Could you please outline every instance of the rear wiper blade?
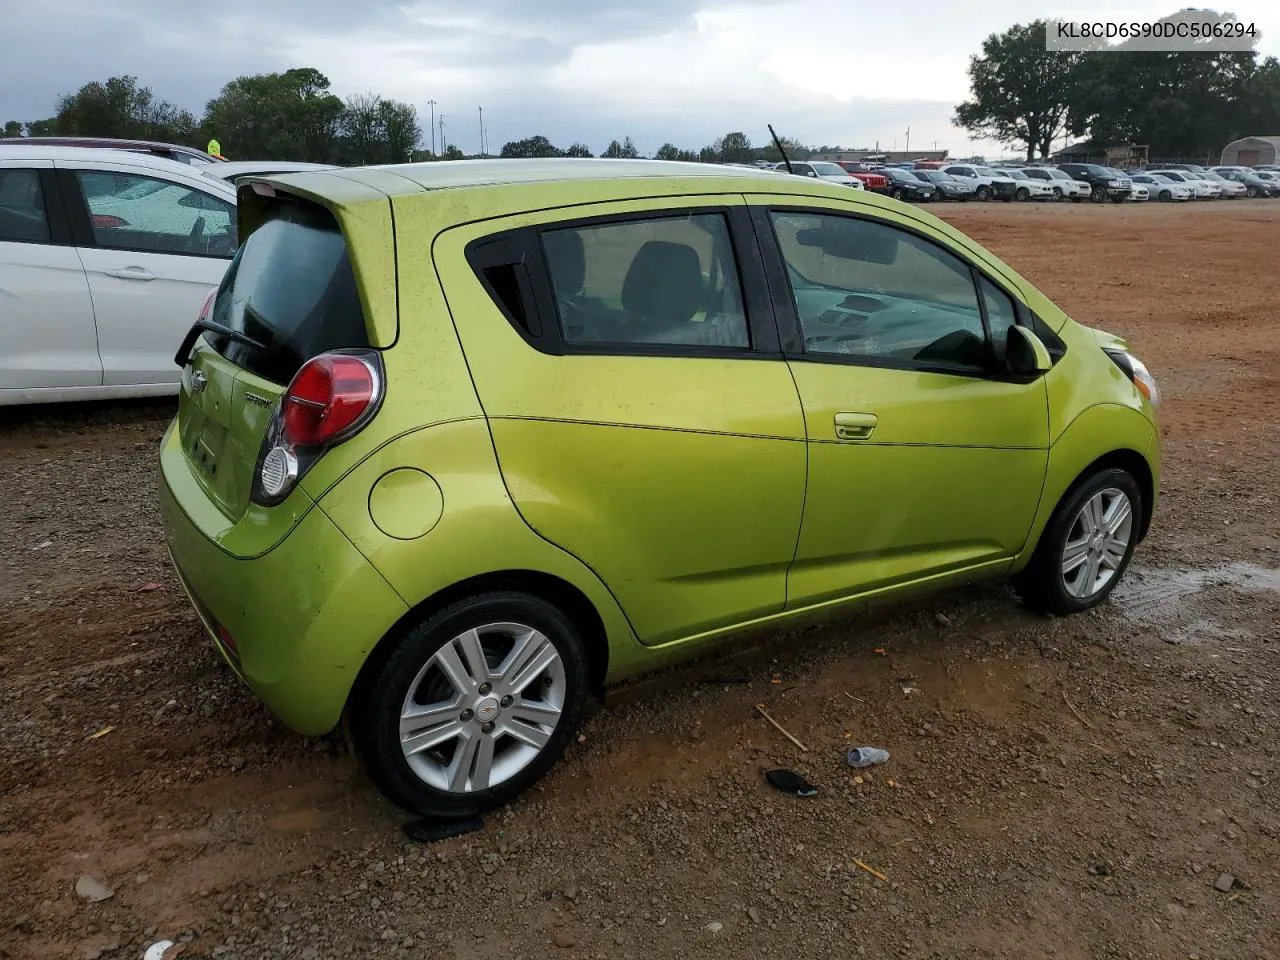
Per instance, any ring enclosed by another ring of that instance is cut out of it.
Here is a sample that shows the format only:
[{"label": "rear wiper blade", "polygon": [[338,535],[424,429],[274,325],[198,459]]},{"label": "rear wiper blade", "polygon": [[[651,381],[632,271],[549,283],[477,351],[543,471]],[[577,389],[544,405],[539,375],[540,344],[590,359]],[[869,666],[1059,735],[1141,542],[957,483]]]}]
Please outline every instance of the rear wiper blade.
[{"label": "rear wiper blade", "polygon": [[174,358],[174,363],[180,367],[185,367],[190,360],[190,352],[194,345],[197,338],[205,331],[211,332],[264,351],[271,350],[269,346],[243,333],[208,319],[199,319],[193,325],[184,338]]}]

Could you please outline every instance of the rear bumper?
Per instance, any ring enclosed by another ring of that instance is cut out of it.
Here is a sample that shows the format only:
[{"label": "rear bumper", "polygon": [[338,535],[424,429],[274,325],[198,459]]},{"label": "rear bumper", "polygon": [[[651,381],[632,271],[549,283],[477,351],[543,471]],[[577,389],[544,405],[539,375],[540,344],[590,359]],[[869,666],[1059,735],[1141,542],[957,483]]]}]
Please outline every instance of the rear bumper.
[{"label": "rear bumper", "polygon": [[204,496],[181,475],[189,470],[172,429],[162,447],[160,496],[168,550],[178,576],[206,630],[230,666],[286,725],[303,734],[324,734],[337,724],[349,693],[370,651],[408,609],[402,600],[319,508],[308,509],[285,538],[257,557],[233,556],[220,542],[224,537],[207,532],[192,518],[203,515],[207,504],[187,501]]}]

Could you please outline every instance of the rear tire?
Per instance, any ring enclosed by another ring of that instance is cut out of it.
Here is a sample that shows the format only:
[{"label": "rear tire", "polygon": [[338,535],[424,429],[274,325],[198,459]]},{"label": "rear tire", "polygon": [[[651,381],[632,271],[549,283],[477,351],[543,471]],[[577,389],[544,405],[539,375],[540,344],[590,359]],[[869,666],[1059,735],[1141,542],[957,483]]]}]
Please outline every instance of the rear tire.
[{"label": "rear tire", "polygon": [[1131,474],[1121,468],[1105,468],[1092,474],[1067,491],[1048,522],[1028,566],[1016,576],[1013,584],[1027,606],[1039,612],[1063,615],[1087,611],[1105,600],[1126,571],[1137,543],[1143,508],[1140,486]]},{"label": "rear tire", "polygon": [[976,192],[977,199],[981,201],[989,201],[992,197],[992,188],[986,185],[979,185]]},{"label": "rear tire", "polygon": [[470,817],[509,802],[540,779],[560,757],[579,720],[588,687],[586,649],[576,627],[562,611],[536,596],[515,592],[495,592],[465,598],[429,616],[407,634],[360,685],[347,710],[348,737],[372,781],[389,799],[412,813],[445,821]]},{"label": "rear tire", "polygon": [[1030,192],[1028,188],[1020,187],[1016,190],[1015,199],[1020,202],[1028,201],[1030,197]]},{"label": "rear tire", "polygon": [[1158,199],[1163,202],[1170,202],[1173,198],[1172,192],[1166,189],[1159,192]]}]

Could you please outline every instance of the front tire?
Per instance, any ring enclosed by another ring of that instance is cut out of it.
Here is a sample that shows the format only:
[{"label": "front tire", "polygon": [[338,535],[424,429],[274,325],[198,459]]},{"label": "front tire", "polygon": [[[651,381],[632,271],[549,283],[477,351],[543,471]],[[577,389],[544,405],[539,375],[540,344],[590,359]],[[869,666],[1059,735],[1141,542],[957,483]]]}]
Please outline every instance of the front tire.
[{"label": "front tire", "polygon": [[1137,543],[1143,507],[1140,486],[1131,474],[1120,468],[1104,468],[1080,482],[1063,497],[1042,534],[1029,565],[1015,578],[1015,587],[1027,605],[1038,612],[1063,615],[1087,611],[1104,601],[1125,573]]},{"label": "front tire", "polygon": [[978,200],[983,201],[990,201],[992,198],[992,188],[986,185],[981,185],[977,187],[976,195]]},{"label": "front tire", "polygon": [[373,782],[392,802],[417,815],[445,820],[470,817],[509,802],[540,779],[559,758],[577,724],[587,693],[586,647],[573,623],[558,608],[535,596],[516,592],[493,592],[460,600],[428,617],[406,635],[359,688],[347,713],[351,742]]},{"label": "front tire", "polygon": [[1064,198],[1064,193],[1062,188],[1054,186],[1053,191],[1053,198],[1055,202],[1060,201]]}]

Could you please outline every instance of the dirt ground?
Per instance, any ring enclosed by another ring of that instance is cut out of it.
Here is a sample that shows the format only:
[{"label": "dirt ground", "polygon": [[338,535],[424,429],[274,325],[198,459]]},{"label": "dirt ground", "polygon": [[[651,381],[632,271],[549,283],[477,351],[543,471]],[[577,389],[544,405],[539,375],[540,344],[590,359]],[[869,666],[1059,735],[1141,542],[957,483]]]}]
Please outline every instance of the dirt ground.
[{"label": "dirt ground", "polygon": [[[543,785],[470,836],[421,847],[402,835],[403,815],[378,798],[338,739],[306,740],[281,729],[219,663],[166,567],[156,503],[155,449],[172,407],[159,403],[0,413],[0,958],[130,958],[165,937],[193,956],[236,958],[570,958],[779,957],[1276,959],[1280,953],[1280,431],[1279,202],[1242,201],[1181,207],[974,205],[933,208],[1007,259],[1079,320],[1127,336],[1161,381],[1166,462],[1159,516],[1126,581],[1105,607],[1081,618],[1038,619],[1000,589],[968,589],[874,618],[842,622],[657,676],[616,692],[586,720],[583,739]],[[764,785],[762,771],[778,764],[798,769],[821,788],[813,799],[788,798]],[[893,759],[858,781],[843,761],[850,743],[884,745]],[[758,716],[758,702],[809,747],[801,753]],[[106,885],[112,897],[89,903],[75,891],[82,875]]]}]

